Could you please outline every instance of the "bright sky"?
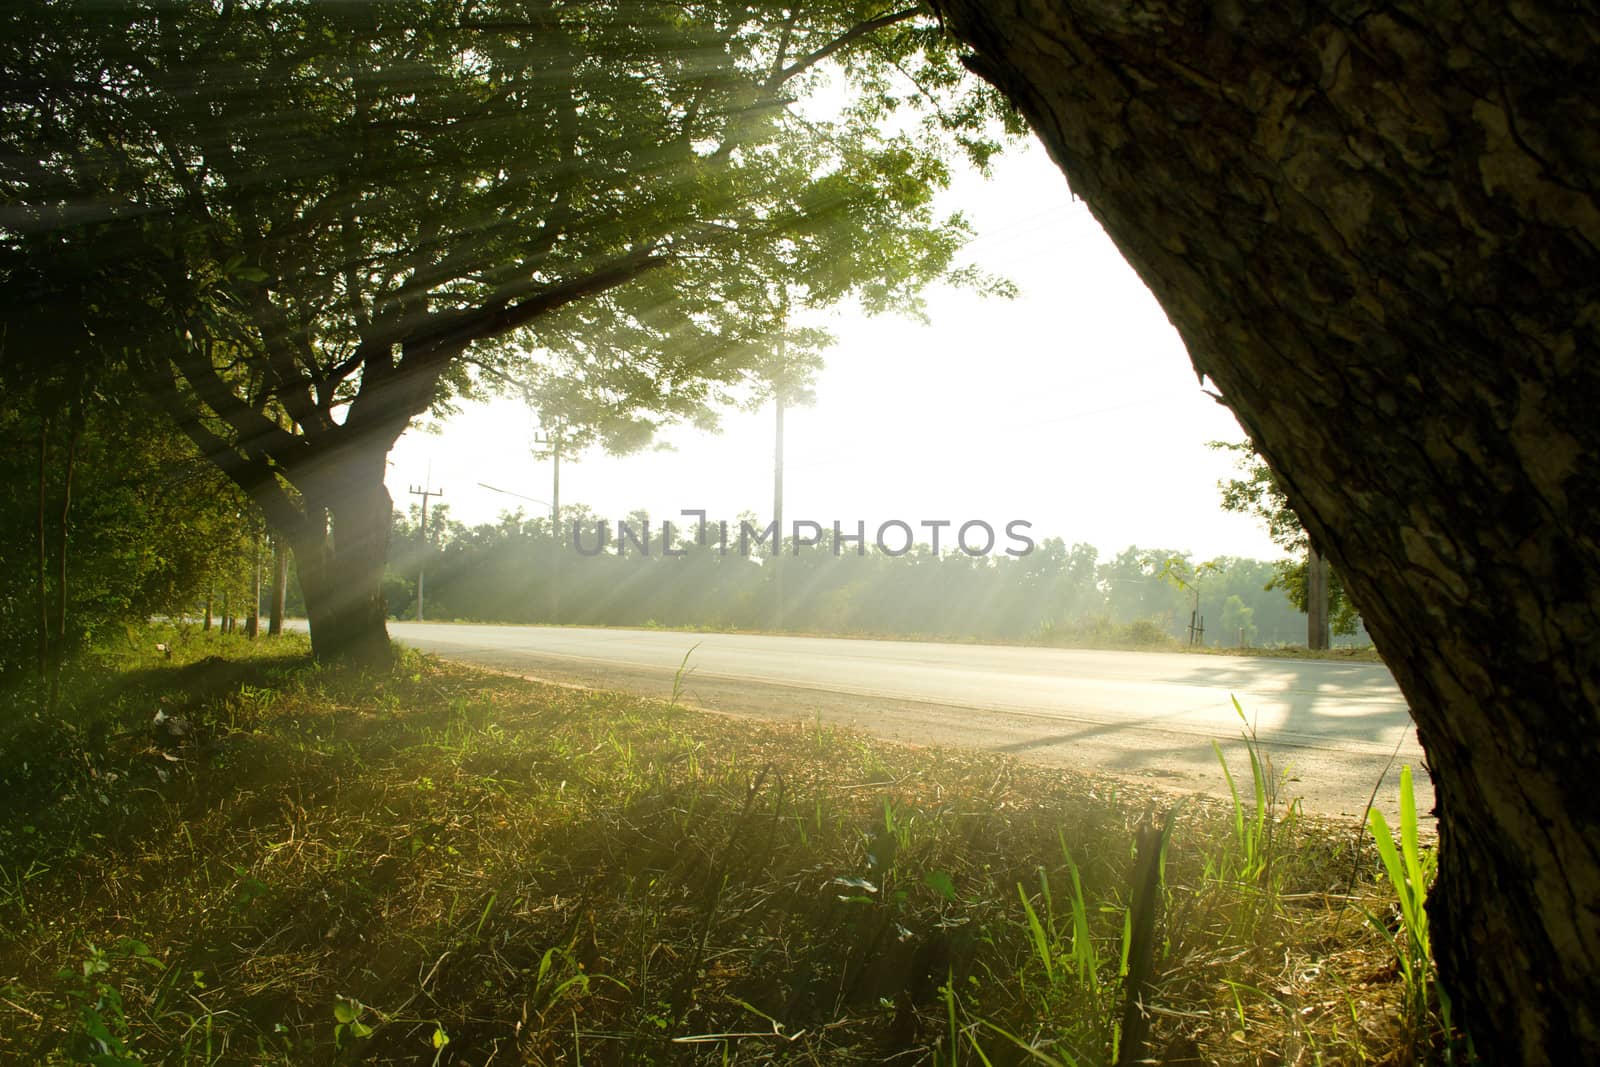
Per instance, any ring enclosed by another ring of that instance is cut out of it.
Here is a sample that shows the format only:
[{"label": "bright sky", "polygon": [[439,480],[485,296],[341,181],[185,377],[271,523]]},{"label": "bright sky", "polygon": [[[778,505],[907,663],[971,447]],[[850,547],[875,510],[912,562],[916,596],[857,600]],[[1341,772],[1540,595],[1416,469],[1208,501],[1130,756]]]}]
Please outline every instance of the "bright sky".
[{"label": "bright sky", "polygon": [[[1039,146],[1031,141],[997,162],[992,180],[964,175],[945,196],[946,208],[965,212],[979,234],[968,250],[969,259],[1016,282],[1023,292],[1016,301],[988,300],[943,288],[929,294],[929,323],[840,313],[825,324],[839,338],[818,381],[816,406],[787,413],[785,518],[842,523],[847,531],[866,519],[869,543],[878,522],[987,519],[998,531],[1014,518],[1031,521],[1034,535],[1093,543],[1104,557],[1129,546],[1270,558],[1280,555],[1254,520],[1220,511],[1216,482],[1231,473],[1230,457],[1206,448],[1206,441],[1244,437],[1232,415],[1201,391],[1182,343],[1153,298]],[[755,413],[728,413],[718,435],[677,427],[663,436],[672,449],[616,458],[596,452],[562,464],[562,504],[581,502],[614,519],[643,507],[656,523],[685,509],[705,509],[715,518],[752,510],[765,521],[771,510],[773,421],[771,408]],[[479,482],[548,501],[551,463],[531,457],[533,419],[521,402],[506,400],[467,407],[434,434],[410,430],[392,452],[388,486],[402,510],[418,501],[407,490],[430,473],[456,520],[474,524],[519,506],[534,514],[544,506],[482,489]]]}]

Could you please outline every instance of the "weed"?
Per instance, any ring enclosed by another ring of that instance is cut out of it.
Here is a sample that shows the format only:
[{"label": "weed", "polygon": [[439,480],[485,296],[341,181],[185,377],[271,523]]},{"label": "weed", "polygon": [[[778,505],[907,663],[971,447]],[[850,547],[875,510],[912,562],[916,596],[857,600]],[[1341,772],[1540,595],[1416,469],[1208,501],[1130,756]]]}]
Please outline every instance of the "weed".
[{"label": "weed", "polygon": [[57,973],[72,1009],[73,1025],[68,1035],[67,1050],[73,1057],[98,1067],[138,1067],[143,1061],[134,1053],[120,989],[110,981],[115,964],[127,962],[160,971],[163,965],[152,956],[147,946],[136,940],[122,939],[111,950],[103,950],[90,943],[86,945],[87,954],[76,968],[64,968]]},{"label": "weed", "polygon": [[1230,802],[1231,830],[1229,845],[1218,853],[1210,873],[1219,881],[1235,883],[1242,900],[1249,905],[1239,911],[1240,936],[1252,936],[1257,925],[1274,914],[1278,906],[1284,880],[1280,862],[1283,844],[1280,838],[1293,835],[1301,814],[1299,801],[1282,802],[1281,791],[1284,777],[1276,771],[1271,757],[1236,697],[1229,697],[1242,726],[1241,735],[1249,762],[1252,803],[1247,807],[1220,745],[1213,739],[1212,746],[1227,783]]},{"label": "weed", "polygon": [[682,697],[687,679],[696,669],[689,666],[690,657],[702,642],[696,642],[685,653],[676,671],[675,671],[669,704],[674,706],[678,705]]},{"label": "weed", "polygon": [[1448,1042],[1452,1031],[1451,1003],[1446,991],[1437,984],[1425,901],[1436,870],[1436,852],[1419,847],[1418,823],[1411,768],[1403,764],[1400,774],[1400,846],[1398,850],[1384,814],[1375,807],[1368,812],[1368,825],[1399,912],[1399,926],[1394,930],[1369,912],[1369,922],[1392,943],[1405,990],[1404,1005],[1406,1021],[1413,1035],[1425,1042],[1435,1005]]}]

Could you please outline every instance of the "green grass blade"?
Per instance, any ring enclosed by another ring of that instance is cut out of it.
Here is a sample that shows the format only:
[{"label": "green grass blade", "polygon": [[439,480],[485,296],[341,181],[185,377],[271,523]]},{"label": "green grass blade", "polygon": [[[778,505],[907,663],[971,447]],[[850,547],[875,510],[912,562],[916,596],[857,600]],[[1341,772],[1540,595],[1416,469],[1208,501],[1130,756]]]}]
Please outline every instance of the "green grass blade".
[{"label": "green grass blade", "polygon": [[1022,885],[1019,883],[1017,887],[1018,893],[1024,908],[1035,953],[1039,957],[1045,968],[1047,980],[1053,985],[1055,980],[1053,959],[1050,945],[1043,926]]},{"label": "green grass blade", "polygon": [[1086,904],[1078,868],[1069,855],[1067,859],[1072,886],[1073,948],[1073,958],[1080,985],[1091,992],[1098,991],[1098,962],[1092,941]]},{"label": "green grass blade", "polygon": [[1426,892],[1425,878],[1421,862],[1418,841],[1418,823],[1411,768],[1403,764],[1400,777],[1400,806],[1402,850],[1413,895],[1420,900]]},{"label": "green grass blade", "polygon": [[1236,842],[1242,843],[1244,839],[1244,821],[1242,807],[1237,788],[1226,759],[1218,742],[1212,740],[1212,746],[1223,771],[1230,791],[1233,807],[1235,834]]},{"label": "green grass blade", "polygon": [[1369,812],[1369,827],[1389,881],[1395,892],[1408,933],[1416,929],[1417,919],[1414,913],[1416,906],[1413,896],[1409,891],[1403,862],[1396,848],[1386,820],[1381,811],[1375,808]]},{"label": "green grass blade", "polygon": [[[1059,1057],[1048,1054],[1026,1043],[1005,1029],[987,1020],[981,1020],[983,1025],[1009,1041],[1030,1058],[1049,1067],[1078,1067],[1077,1062],[1064,1053]],[[984,1056],[985,1064],[989,1061]],[[968,1041],[972,1041],[970,1033]],[[975,1049],[976,1043],[972,1042]]]}]

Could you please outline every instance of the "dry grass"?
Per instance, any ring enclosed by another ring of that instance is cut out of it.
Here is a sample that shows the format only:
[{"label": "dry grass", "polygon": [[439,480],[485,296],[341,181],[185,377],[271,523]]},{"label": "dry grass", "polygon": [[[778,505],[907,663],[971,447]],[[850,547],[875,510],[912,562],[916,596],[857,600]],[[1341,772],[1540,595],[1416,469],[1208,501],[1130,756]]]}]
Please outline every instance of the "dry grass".
[{"label": "dry grass", "polygon": [[[225,644],[191,634],[170,662],[130,657],[111,682],[79,695],[80,726],[24,724],[7,739],[3,783],[13,807],[0,838],[0,1062],[63,1063],[110,1048],[108,1063],[933,1063],[1106,1062],[1122,1008],[1120,962],[1136,826],[1171,798],[973,752],[908,748],[813,724],[761,725],[624,696],[550,687],[407,656],[392,677],[354,677],[311,667],[298,641]],[[1393,951],[1359,909],[1388,916],[1393,906],[1372,884],[1371,848],[1353,888],[1352,830],[1291,815],[1275,824],[1271,875],[1238,882],[1231,811],[1196,799],[1181,807],[1168,849],[1155,976],[1152,1054],[1167,1064],[1403,1063],[1428,1042],[1404,1031]],[[1073,915],[1072,869],[1081,881],[1081,921]]]}]

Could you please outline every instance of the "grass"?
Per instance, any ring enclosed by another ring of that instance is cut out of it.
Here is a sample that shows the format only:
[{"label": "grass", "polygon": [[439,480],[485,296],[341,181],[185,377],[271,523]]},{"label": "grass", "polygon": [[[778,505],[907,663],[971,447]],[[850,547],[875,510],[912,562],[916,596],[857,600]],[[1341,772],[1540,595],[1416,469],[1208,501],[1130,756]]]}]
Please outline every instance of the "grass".
[{"label": "grass", "polygon": [[[492,676],[407,653],[395,673],[368,677],[312,667],[299,638],[251,643],[195,633],[134,636],[73,690],[67,722],[10,719],[0,772],[10,811],[0,831],[0,1062],[56,1064],[577,1063],[1114,1063],[1124,1028],[1135,930],[1153,922],[1153,963],[1141,997],[1151,1056],[1167,1064],[1407,1063],[1442,1047],[1431,999],[1417,1000],[1396,952],[1406,912],[1371,859],[1351,886],[1351,834],[1293,809],[1189,799],[1171,817],[1170,834],[1148,831],[1174,807],[1170,796],[973,752],[899,746],[814,722],[772,726],[651,701]],[[1135,908],[1136,842],[1161,841],[1156,916]]]},{"label": "grass", "polygon": [[[1384,933],[1393,947],[1406,995],[1403,1004],[1404,1019],[1414,1033],[1426,1033],[1438,1018],[1447,1034],[1452,1032],[1449,995],[1434,981],[1434,968],[1425,898],[1435,872],[1436,857],[1432,850],[1423,851],[1419,845],[1418,822],[1411,769],[1403,765],[1400,778],[1400,845],[1398,849],[1382,812],[1373,808],[1368,814],[1370,831],[1399,911],[1398,925],[1368,914],[1369,923]],[[1444,1050],[1446,1058],[1454,1061],[1456,1049],[1448,1044]]]}]

